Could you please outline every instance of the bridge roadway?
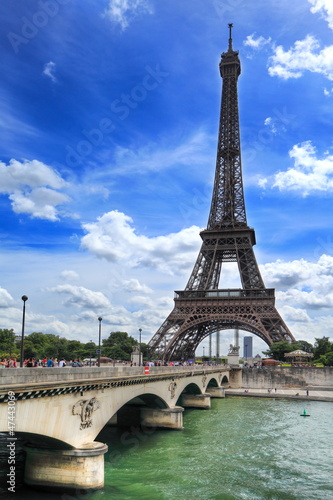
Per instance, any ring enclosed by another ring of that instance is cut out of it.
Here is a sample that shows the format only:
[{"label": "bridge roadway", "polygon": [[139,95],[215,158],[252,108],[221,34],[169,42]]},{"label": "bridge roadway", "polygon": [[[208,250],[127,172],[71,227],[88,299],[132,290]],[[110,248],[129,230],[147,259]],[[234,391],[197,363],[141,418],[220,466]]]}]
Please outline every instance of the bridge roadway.
[{"label": "bridge roadway", "polygon": [[242,377],[240,369],[224,365],[212,367],[205,366],[187,367],[150,367],[149,374],[145,374],[144,367],[128,367],[34,368],[4,369],[0,371],[0,431],[8,434],[9,451],[15,449],[16,439],[22,437],[26,442],[25,483],[39,488],[65,491],[97,489],[104,487],[104,456],[108,446],[94,440],[105,425],[137,426],[183,430],[183,410],[188,407],[210,409],[210,397],[224,397],[225,387],[237,388],[241,386]]}]

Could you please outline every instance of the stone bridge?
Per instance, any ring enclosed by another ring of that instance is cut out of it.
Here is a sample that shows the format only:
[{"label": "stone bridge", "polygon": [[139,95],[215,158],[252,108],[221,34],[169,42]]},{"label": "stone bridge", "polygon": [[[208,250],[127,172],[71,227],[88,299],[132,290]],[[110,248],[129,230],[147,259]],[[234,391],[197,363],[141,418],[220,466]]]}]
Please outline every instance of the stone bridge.
[{"label": "stone bridge", "polygon": [[17,437],[26,440],[25,483],[33,486],[46,489],[83,490],[102,488],[104,484],[104,455],[108,446],[94,440],[105,425],[131,426],[138,425],[148,428],[183,429],[183,409],[187,407],[210,409],[210,397],[224,397],[224,388],[229,387],[240,387],[242,378],[241,369],[221,365],[212,367],[151,367],[148,374],[143,367],[130,367],[36,368],[4,369],[0,371],[0,432],[7,433],[8,450],[14,450]]}]

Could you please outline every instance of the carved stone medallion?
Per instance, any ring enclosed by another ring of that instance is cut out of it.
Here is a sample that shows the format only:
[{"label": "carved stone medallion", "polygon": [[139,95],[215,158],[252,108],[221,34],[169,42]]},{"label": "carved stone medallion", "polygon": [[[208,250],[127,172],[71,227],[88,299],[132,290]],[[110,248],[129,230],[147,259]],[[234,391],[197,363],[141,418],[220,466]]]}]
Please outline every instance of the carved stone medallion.
[{"label": "carved stone medallion", "polygon": [[73,404],[72,413],[74,415],[80,415],[81,421],[80,426],[80,430],[87,428],[92,426],[92,416],[93,412],[100,408],[100,402],[94,397],[89,400],[79,400],[74,406]]}]

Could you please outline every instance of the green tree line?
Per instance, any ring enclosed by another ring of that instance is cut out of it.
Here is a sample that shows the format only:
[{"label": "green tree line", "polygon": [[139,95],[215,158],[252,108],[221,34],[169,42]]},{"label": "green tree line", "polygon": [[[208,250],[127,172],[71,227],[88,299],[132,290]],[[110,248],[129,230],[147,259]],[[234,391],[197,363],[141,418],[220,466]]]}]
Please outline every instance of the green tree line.
[{"label": "green tree line", "polygon": [[[85,343],[78,340],[71,340],[52,334],[45,334],[41,332],[34,332],[24,337],[24,357],[40,359],[47,358],[55,358],[68,360],[75,359],[96,358],[98,346],[95,342],[91,341]],[[137,340],[130,336],[125,332],[111,332],[108,338],[102,340],[101,355],[113,359],[125,361],[130,361],[133,348],[138,345]],[[8,358],[12,356],[18,360],[20,359],[21,341],[16,339],[16,335],[13,329],[0,329],[0,358]],[[147,344],[141,343],[141,351],[145,359],[147,350]]]},{"label": "green tree line", "polygon": [[311,363],[316,364],[322,364],[325,366],[333,366],[333,344],[330,340],[330,338],[325,336],[321,338],[315,338],[315,342],[314,345],[306,341],[301,340],[291,343],[284,341],[277,342],[271,345],[268,350],[263,352],[264,355],[279,361],[285,361],[285,354],[299,349],[306,352],[314,354]]}]

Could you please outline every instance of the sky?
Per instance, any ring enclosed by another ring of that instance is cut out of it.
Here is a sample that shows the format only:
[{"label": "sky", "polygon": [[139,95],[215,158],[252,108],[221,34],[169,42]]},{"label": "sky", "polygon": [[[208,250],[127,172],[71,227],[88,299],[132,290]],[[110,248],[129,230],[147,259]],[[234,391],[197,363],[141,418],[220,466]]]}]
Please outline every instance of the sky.
[{"label": "sky", "polygon": [[[0,26],[0,207],[0,328],[11,328],[21,334],[23,295],[27,295],[25,333],[42,332],[85,342],[98,340],[98,316],[102,316],[102,337],[106,339],[111,331],[125,331],[137,339],[142,328],[142,342],[148,342],[173,308],[174,290],[184,290],[202,243],[198,232],[207,226],[214,178],[222,80],[219,73],[220,56],[228,47],[228,23],[234,23],[233,46],[238,51],[243,71],[238,82],[243,176],[248,225],[256,231],[255,253],[266,287],[276,289],[276,306],[295,338],[314,343],[315,338],[332,337],[333,275],[332,197],[333,193],[333,3],[329,0],[113,0],[2,0]],[[226,266],[219,287],[239,287],[239,275],[236,268]],[[221,354],[226,354],[234,332],[221,332]],[[261,354],[268,346],[254,335],[254,354]],[[197,350],[199,355],[208,344],[207,338]]]}]

